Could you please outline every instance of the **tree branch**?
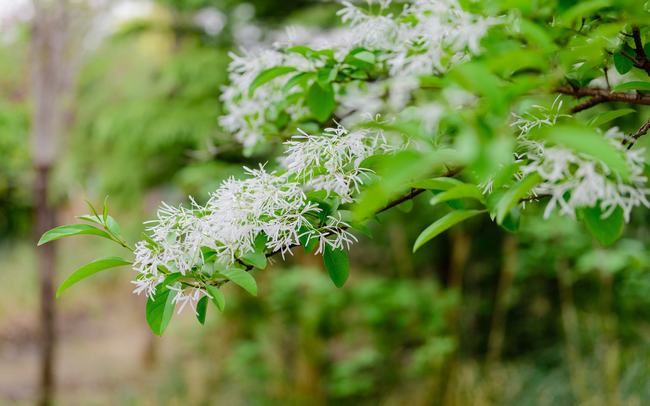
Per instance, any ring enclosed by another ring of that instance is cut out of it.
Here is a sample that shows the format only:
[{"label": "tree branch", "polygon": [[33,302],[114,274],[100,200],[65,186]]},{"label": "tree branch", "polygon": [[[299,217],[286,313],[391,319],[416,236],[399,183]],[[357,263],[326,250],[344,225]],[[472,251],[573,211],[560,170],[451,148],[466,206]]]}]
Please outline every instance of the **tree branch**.
[{"label": "tree branch", "polygon": [[650,60],[648,59],[644,49],[639,26],[633,26],[632,31],[633,41],[634,39],[636,58],[632,60],[638,68],[645,70],[648,75],[650,75]]},{"label": "tree branch", "polygon": [[635,144],[638,139],[647,133],[650,129],[650,119],[648,119],[635,133],[630,136],[631,140],[630,139],[629,144],[626,149],[630,149]]},{"label": "tree branch", "polygon": [[567,86],[561,86],[554,90],[559,93],[573,96],[577,98],[586,97],[590,97],[590,99],[573,107],[571,110],[572,113],[576,113],[604,102],[621,102],[630,104],[645,105],[650,105],[650,94],[618,92],[611,92],[606,89],[585,87],[583,88]]}]

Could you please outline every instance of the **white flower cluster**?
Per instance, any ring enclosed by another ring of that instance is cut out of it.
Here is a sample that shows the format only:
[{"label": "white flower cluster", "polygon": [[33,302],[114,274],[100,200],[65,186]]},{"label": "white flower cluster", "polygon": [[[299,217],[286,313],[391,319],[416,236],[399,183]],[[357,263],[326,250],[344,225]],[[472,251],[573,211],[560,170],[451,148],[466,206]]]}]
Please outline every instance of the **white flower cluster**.
[{"label": "white flower cluster", "polygon": [[[386,51],[386,60],[392,76],[428,75],[434,73],[443,73],[455,64],[468,58],[469,55],[479,53],[480,41],[490,27],[498,23],[498,19],[480,16],[464,11],[457,0],[414,0],[406,3],[399,16],[368,13],[348,1],[338,13],[344,21],[353,26],[349,37],[354,40],[354,46],[359,46]],[[378,6],[383,12],[390,5],[390,1],[378,1]]]},{"label": "white flower cluster", "polygon": [[543,181],[532,191],[537,195],[551,196],[543,214],[547,219],[556,208],[560,214],[574,217],[577,209],[599,205],[605,218],[619,207],[623,210],[625,221],[629,221],[632,209],[640,205],[650,207],[647,197],[650,192],[646,185],[647,179],[644,173],[645,158],[643,149],[626,150],[623,143],[626,136],[615,127],[608,130],[603,136],[624,156],[631,175],[628,180],[623,179],[602,162],[560,146],[549,146],[542,142],[529,139],[527,136],[532,129],[544,126],[553,126],[559,118],[567,115],[561,113],[562,103],[558,97],[551,107],[534,106],[532,111],[520,116],[516,114],[514,124],[521,131],[518,139],[520,152],[515,156],[522,164],[519,176],[523,177],[531,173],[538,173]]},{"label": "white flower cluster", "polygon": [[266,240],[264,252],[286,254],[302,240],[318,240],[317,254],[322,253],[326,245],[336,249],[346,249],[357,240],[348,230],[349,226],[338,216],[328,216],[319,225],[318,220],[321,209],[307,198],[304,189],[321,190],[339,195],[342,200],[351,201],[352,195],[358,188],[366,171],[360,164],[368,156],[389,151],[381,131],[362,130],[351,132],[340,126],[335,129],[329,129],[321,136],[303,135],[287,143],[288,155],[284,161],[288,168],[284,173],[267,172],[262,165],[257,169],[244,168],[249,177],[239,180],[231,178],[223,182],[203,207],[192,201],[192,208],[173,207],[163,203],[156,220],[149,223],[147,230],[149,238],[136,244],[134,266],[137,272],[135,293],[144,293],[151,297],[155,294],[155,287],[162,282],[169,273],[178,272],[186,277],[184,286],[169,286],[175,293],[174,302],[179,304],[179,311],[188,304],[195,309],[196,302],[207,294],[201,279],[194,278],[202,269],[206,261],[203,253],[208,250],[215,255],[218,262],[227,266],[236,264],[242,256],[254,251],[257,238],[262,234]]},{"label": "white flower cluster", "polygon": [[[479,51],[479,43],[489,28],[497,23],[499,19],[480,16],[464,11],[457,0],[413,0],[401,3],[402,11],[398,16],[388,13],[391,0],[367,1],[373,12],[366,11],[350,2],[344,2],[339,15],[348,28],[315,33],[297,28],[290,29],[285,39],[277,41],[274,48],[243,51],[241,55],[232,55],[233,60],[229,68],[229,85],[224,87],[221,98],[227,111],[219,120],[224,129],[234,134],[235,139],[250,150],[269,134],[268,125],[283,111],[294,121],[306,117],[308,113],[304,106],[296,104],[286,105],[287,92],[284,86],[293,74],[280,76],[257,88],[251,96],[249,89],[252,81],[263,71],[272,67],[283,66],[295,68],[296,72],[313,72],[322,66],[322,62],[296,53],[283,51],[283,47],[301,44],[316,50],[331,49],[336,61],[341,64],[349,51],[361,47],[381,53],[377,62],[387,67],[391,78],[363,84],[353,82],[346,86],[346,91],[336,92],[341,115],[355,114],[357,118],[363,114],[377,114],[387,109],[398,112],[406,106],[413,90],[419,88],[419,76],[443,73],[453,66]],[[345,123],[356,122],[352,118]]]},{"label": "white flower cluster", "polygon": [[326,128],[321,135],[311,135],[299,129],[301,134],[284,143],[287,147],[286,154],[282,159],[282,164],[286,167],[288,175],[293,177],[306,186],[309,190],[320,190],[335,194],[345,203],[353,202],[352,196],[357,193],[364,180],[372,171],[361,166],[362,160],[379,153],[387,153],[392,151],[396,148],[389,144],[381,130],[360,129],[350,132],[339,124],[336,128]]}]

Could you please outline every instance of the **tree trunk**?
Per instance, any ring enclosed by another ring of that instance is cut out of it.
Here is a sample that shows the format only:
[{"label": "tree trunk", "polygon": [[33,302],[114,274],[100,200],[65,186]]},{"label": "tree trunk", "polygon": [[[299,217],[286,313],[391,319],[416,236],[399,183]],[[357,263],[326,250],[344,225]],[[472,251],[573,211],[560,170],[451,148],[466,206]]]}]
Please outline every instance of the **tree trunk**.
[{"label": "tree trunk", "polygon": [[[54,286],[56,251],[56,243],[50,243],[38,248],[38,266],[40,279],[40,385],[38,404],[46,406],[52,403],[54,388],[54,362],[56,338],[56,331],[54,293]],[[50,168],[46,166],[37,168],[35,184],[35,213],[36,217],[35,230],[37,239],[45,231],[55,226],[56,222],[56,211],[48,201],[49,177]]]},{"label": "tree trunk", "polygon": [[[49,199],[49,177],[57,155],[59,143],[64,131],[68,100],[66,98],[68,67],[66,63],[67,20],[65,0],[50,1],[42,0],[34,3],[34,14],[31,43],[31,85],[33,106],[31,128],[31,153],[36,178],[34,188],[35,214],[35,232],[37,236],[56,225],[56,209]],[[54,282],[56,245],[52,243],[37,248],[38,270],[40,278],[40,378],[38,404],[46,406],[53,403],[55,387],[54,363],[56,336],[56,329],[54,293]]]}]

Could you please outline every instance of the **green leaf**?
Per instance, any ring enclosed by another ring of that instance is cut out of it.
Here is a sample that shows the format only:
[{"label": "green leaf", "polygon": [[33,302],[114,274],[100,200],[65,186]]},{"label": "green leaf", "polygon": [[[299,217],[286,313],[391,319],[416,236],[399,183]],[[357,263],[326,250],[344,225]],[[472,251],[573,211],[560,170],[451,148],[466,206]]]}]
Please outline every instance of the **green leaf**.
[{"label": "green leaf", "polygon": [[349,276],[349,262],[347,253],[343,250],[339,249],[334,249],[326,244],[323,254],[324,265],[328,272],[331,279],[337,288],[341,288],[347,280]]},{"label": "green leaf", "polygon": [[99,218],[94,215],[82,215],[77,217],[78,219],[87,221],[107,227],[114,235],[119,236],[121,235],[121,228],[115,219],[111,216],[107,214],[105,222],[103,219]]},{"label": "green leaf", "polygon": [[589,1],[581,1],[577,2],[574,6],[570,8],[559,17],[559,23],[563,25],[569,25],[579,18],[592,16],[599,9],[611,6],[610,0],[593,0]]},{"label": "green leaf", "polygon": [[209,285],[206,285],[206,289],[208,293],[211,297],[212,301],[219,310],[219,311],[223,311],[225,307],[225,299],[223,293],[217,287]]},{"label": "green leaf", "polygon": [[313,252],[318,244],[318,238],[313,236],[305,227],[301,227],[299,237],[299,241],[302,247],[304,248],[305,252],[309,253]]},{"label": "green leaf", "polygon": [[624,218],[622,209],[618,207],[606,218],[602,218],[602,212],[599,206],[589,208],[585,208],[581,210],[584,223],[591,234],[603,245],[607,246],[612,244],[619,239],[622,234],[624,226]]},{"label": "green leaf", "polygon": [[634,66],[632,61],[620,52],[616,52],[613,56],[613,61],[616,69],[619,74],[625,74],[629,72],[632,68]]},{"label": "green leaf", "polygon": [[633,90],[650,91],[650,82],[640,81],[630,81],[632,82],[623,83],[616,86],[611,90],[615,92]]},{"label": "green leaf", "polygon": [[510,210],[518,204],[521,198],[526,197],[534,187],[542,181],[541,176],[537,173],[531,173],[522,180],[517,182],[506,192],[503,195],[496,205],[496,219],[498,224],[502,224]]},{"label": "green leaf", "polygon": [[424,230],[421,233],[417,238],[413,248],[413,252],[417,251],[422,245],[434,238],[440,234],[458,223],[463,221],[469,218],[485,212],[485,210],[456,210],[458,211],[453,211],[442,217],[436,221]]},{"label": "green leaf", "polygon": [[257,88],[267,83],[276,78],[287,74],[296,70],[294,67],[284,66],[277,66],[265,70],[260,73],[251,83],[249,90],[249,97],[252,96]]},{"label": "green leaf", "polygon": [[371,52],[364,50],[365,51],[358,52],[353,55],[353,58],[365,62],[369,64],[374,64],[376,61],[376,56]]},{"label": "green leaf", "polygon": [[169,324],[173,315],[174,307],[173,299],[176,294],[167,287],[173,280],[181,277],[183,275],[177,274],[173,274],[169,276],[162,282],[156,286],[156,291],[152,297],[148,298],[146,305],[146,319],[149,326],[153,333],[161,336]]},{"label": "green leaf", "polygon": [[589,126],[597,127],[621,117],[635,112],[637,110],[627,108],[625,109],[620,109],[609,111],[604,112],[597,115],[589,121]]},{"label": "green leaf", "polygon": [[592,128],[564,125],[556,125],[558,126],[545,127],[535,132],[535,136],[568,148],[576,152],[585,154],[600,160],[604,163],[612,170],[616,172],[625,179],[629,178],[630,172],[627,162],[622,152],[615,148],[610,142]]},{"label": "green leaf", "polygon": [[327,121],[331,115],[335,107],[334,92],[331,84],[327,84],[325,87],[321,86],[318,82],[314,82],[310,87],[307,94],[307,100],[306,98],[307,105],[314,117],[321,123]]},{"label": "green leaf", "polygon": [[301,86],[307,82],[313,75],[313,72],[301,72],[291,77],[283,87],[282,91],[286,93],[293,89],[296,86]]},{"label": "green leaf", "polygon": [[57,227],[45,232],[38,242],[38,246],[42,245],[46,243],[66,237],[80,235],[95,235],[112,240],[108,233],[93,226],[85,224],[74,224],[72,225],[65,225]]},{"label": "green leaf", "polygon": [[200,324],[204,325],[205,323],[206,316],[207,310],[208,296],[204,296],[198,301],[196,309],[196,317]]},{"label": "green leaf", "polygon": [[103,270],[131,264],[129,261],[118,257],[106,257],[91,262],[83,266],[78,269],[65,279],[59,287],[56,293],[57,299],[66,290],[78,282],[91,276]]},{"label": "green leaf", "polygon": [[481,202],[484,202],[484,198],[479,188],[475,185],[467,183],[469,184],[461,184],[453,187],[434,196],[430,201],[431,205],[435,205],[442,202],[464,198],[475,199]]},{"label": "green leaf", "polygon": [[411,186],[414,188],[424,189],[431,190],[448,190],[464,183],[454,178],[444,177],[435,178],[422,180],[420,180],[412,183]]},{"label": "green leaf", "polygon": [[225,269],[220,269],[219,273],[229,280],[241,287],[253,296],[257,295],[258,288],[255,280],[251,274],[243,269],[238,267],[232,267]]},{"label": "green leaf", "polygon": [[256,238],[254,250],[247,253],[242,256],[241,260],[247,265],[253,266],[259,269],[263,269],[267,267],[266,246],[266,242],[267,240],[265,234],[261,234]]}]

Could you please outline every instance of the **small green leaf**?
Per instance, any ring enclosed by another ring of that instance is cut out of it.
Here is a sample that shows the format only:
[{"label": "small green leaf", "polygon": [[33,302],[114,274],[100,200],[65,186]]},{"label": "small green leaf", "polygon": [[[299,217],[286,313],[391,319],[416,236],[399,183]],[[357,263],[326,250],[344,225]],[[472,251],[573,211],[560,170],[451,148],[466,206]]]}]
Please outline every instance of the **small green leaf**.
[{"label": "small green leaf", "polygon": [[622,234],[624,226],[624,218],[622,209],[618,207],[606,218],[602,218],[602,212],[599,206],[581,209],[582,215],[585,225],[591,234],[603,245],[607,246],[612,244],[619,239]]},{"label": "small green leaf", "polygon": [[522,198],[527,196],[534,187],[542,181],[541,176],[537,173],[531,173],[522,180],[517,182],[506,192],[503,195],[496,206],[496,219],[498,224],[503,224],[503,222],[510,210],[517,205]]},{"label": "small green leaf", "polygon": [[78,282],[103,270],[131,264],[129,261],[118,257],[106,257],[91,262],[83,266],[78,269],[65,279],[56,292],[57,299],[66,290]]},{"label": "small green leaf", "polygon": [[77,217],[78,219],[87,221],[107,227],[114,235],[119,236],[121,235],[121,228],[115,219],[111,216],[107,214],[105,222],[103,219],[99,218],[94,215],[82,215]]},{"label": "small green leaf", "polygon": [[264,269],[267,265],[266,247],[267,237],[262,233],[256,237],[253,250],[247,253],[241,257],[242,262],[243,262],[247,265],[253,266],[259,269]]},{"label": "small green leaf", "polygon": [[413,248],[413,252],[417,251],[422,245],[434,238],[440,234],[458,223],[463,221],[469,218],[485,212],[485,210],[456,210],[458,211],[453,211],[442,217],[436,221],[424,230],[421,233],[416,240]]},{"label": "small green leaf", "polygon": [[276,78],[287,74],[296,70],[294,67],[284,66],[277,66],[265,70],[260,73],[251,83],[249,90],[249,97],[252,96],[257,88],[267,83]]},{"label": "small green leaf", "polygon": [[[149,326],[153,333],[161,336],[169,324],[173,315],[174,307],[173,299],[176,294],[167,287],[170,284],[169,277],[156,286],[156,291],[152,297],[148,298],[146,305],[146,319]],[[177,280],[180,275],[176,276],[172,274]]]},{"label": "small green leaf", "polygon": [[72,225],[65,225],[54,228],[44,233],[38,242],[38,246],[42,245],[46,243],[66,237],[80,235],[94,235],[109,239],[111,239],[110,235],[104,231],[90,225],[84,224],[74,224]]},{"label": "small green leaf", "polygon": [[258,288],[255,280],[251,274],[243,269],[238,267],[232,267],[225,269],[220,269],[219,273],[229,280],[241,287],[253,296],[257,295]]},{"label": "small green leaf", "polygon": [[196,311],[196,317],[200,324],[204,325],[205,323],[206,316],[207,310],[208,296],[204,296],[197,302]]},{"label": "small green leaf", "polygon": [[629,72],[632,68],[634,66],[632,61],[620,52],[616,52],[613,56],[613,61],[616,69],[619,74],[625,74]]},{"label": "small green leaf", "polygon": [[293,89],[296,86],[302,86],[313,76],[313,72],[300,72],[290,78],[287,82],[283,87],[282,92],[286,93]]},{"label": "small green leaf", "polygon": [[474,199],[483,202],[484,198],[479,188],[475,185],[467,183],[468,184],[460,184],[440,193],[439,193],[430,200],[431,205],[435,205],[439,203],[459,199],[465,198]]},{"label": "small green leaf", "polygon": [[108,209],[108,196],[105,196],[103,207],[103,219],[104,223],[107,223]]},{"label": "small green leaf", "polygon": [[424,189],[431,190],[448,190],[464,183],[454,178],[444,177],[435,178],[422,180],[420,180],[412,183],[411,186],[414,188]]},{"label": "small green leaf", "polygon": [[323,253],[324,265],[328,272],[331,279],[337,288],[341,288],[347,280],[349,276],[349,261],[347,253],[341,249],[334,249],[328,245],[326,245]]},{"label": "small green leaf", "polygon": [[225,299],[223,293],[217,287],[210,285],[206,285],[206,289],[208,293],[211,297],[212,301],[219,310],[219,311],[223,311],[225,307]]},{"label": "small green leaf", "polygon": [[611,90],[615,92],[634,90],[645,91],[650,91],[650,82],[640,81],[630,81],[632,82],[623,83],[616,86]]},{"label": "small green leaf", "polygon": [[614,120],[620,117],[636,112],[636,110],[627,108],[625,109],[620,109],[609,111],[604,112],[597,115],[589,121],[589,126],[597,127]]},{"label": "small green leaf", "polygon": [[328,84],[324,87],[317,82],[314,82],[310,87],[307,94],[307,100],[306,98],[307,105],[314,117],[321,123],[327,121],[331,115],[335,107],[334,93],[332,85]]},{"label": "small green leaf", "polygon": [[370,64],[374,64],[376,61],[376,57],[373,53],[364,50],[353,55],[354,58],[367,63]]}]

